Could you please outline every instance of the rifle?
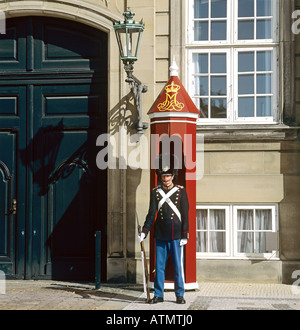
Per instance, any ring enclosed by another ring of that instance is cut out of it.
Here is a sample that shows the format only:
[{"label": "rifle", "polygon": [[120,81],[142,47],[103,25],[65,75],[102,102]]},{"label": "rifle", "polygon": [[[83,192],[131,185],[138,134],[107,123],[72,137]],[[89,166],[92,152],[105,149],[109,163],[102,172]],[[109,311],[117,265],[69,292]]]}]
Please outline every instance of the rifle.
[{"label": "rifle", "polygon": [[[150,291],[148,283],[149,281],[149,276],[147,263],[145,251],[144,247],[144,243],[143,240],[140,244],[141,248],[141,253],[143,269],[143,278],[144,288],[144,292],[146,295],[146,302],[148,303],[150,300]],[[141,234],[142,230],[141,231],[141,227],[138,223],[138,231],[139,235]]]}]

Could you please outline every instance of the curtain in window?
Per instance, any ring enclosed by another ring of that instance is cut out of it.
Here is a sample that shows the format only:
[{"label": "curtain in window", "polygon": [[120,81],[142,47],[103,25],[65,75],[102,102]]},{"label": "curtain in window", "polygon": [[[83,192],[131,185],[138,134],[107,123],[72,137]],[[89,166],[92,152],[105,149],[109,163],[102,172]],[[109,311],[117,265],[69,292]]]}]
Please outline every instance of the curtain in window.
[{"label": "curtain in window", "polygon": [[202,231],[197,231],[197,242],[196,251],[199,252],[208,252],[207,249],[207,222],[208,210],[198,210],[197,213],[197,229],[201,230]]},{"label": "curtain in window", "polygon": [[[211,210],[210,213],[210,243],[209,241],[210,247],[210,252],[225,252],[226,244],[225,246],[225,214],[224,210]],[[224,231],[220,231],[220,230],[224,230]]]},{"label": "curtain in window", "polygon": [[[253,253],[254,249],[253,231],[253,210],[238,210],[237,227],[238,231],[237,236],[237,249],[239,253]],[[240,231],[243,230],[243,232]]]},{"label": "curtain in window", "polygon": [[209,211],[209,218],[208,215],[208,210],[197,210],[197,252],[210,252],[221,253],[226,252],[226,243],[225,220],[225,210],[213,209]]},{"label": "curtain in window", "polygon": [[255,215],[255,222],[256,220],[255,226],[256,230],[260,230],[263,232],[256,232],[255,237],[255,252],[258,253],[265,253],[266,251],[266,231],[271,231],[272,229],[272,217],[271,210],[256,210]]},{"label": "curtain in window", "polygon": [[237,215],[237,251],[240,253],[266,253],[266,231],[272,231],[272,214],[271,210],[256,209],[258,210],[238,210]]}]

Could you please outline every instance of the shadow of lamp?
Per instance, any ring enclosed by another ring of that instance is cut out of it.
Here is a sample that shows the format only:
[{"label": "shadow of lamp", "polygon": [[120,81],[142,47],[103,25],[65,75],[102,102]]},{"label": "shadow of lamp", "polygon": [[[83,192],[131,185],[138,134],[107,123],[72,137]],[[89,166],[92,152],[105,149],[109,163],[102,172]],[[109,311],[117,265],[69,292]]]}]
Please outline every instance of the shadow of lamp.
[{"label": "shadow of lamp", "polygon": [[117,40],[121,59],[124,65],[124,68],[127,75],[127,79],[125,81],[131,85],[131,90],[133,94],[138,115],[138,121],[134,125],[134,126],[139,134],[143,134],[143,130],[148,128],[148,124],[142,122],[142,94],[148,91],[148,87],[142,84],[140,80],[136,78],[133,74],[134,66],[134,62],[138,60],[138,55],[142,38],[143,33],[145,26],[142,19],[138,24],[133,18],[135,13],[131,12],[129,6],[127,11],[123,13],[124,21],[120,21],[119,23],[114,23],[114,28],[116,35]]}]

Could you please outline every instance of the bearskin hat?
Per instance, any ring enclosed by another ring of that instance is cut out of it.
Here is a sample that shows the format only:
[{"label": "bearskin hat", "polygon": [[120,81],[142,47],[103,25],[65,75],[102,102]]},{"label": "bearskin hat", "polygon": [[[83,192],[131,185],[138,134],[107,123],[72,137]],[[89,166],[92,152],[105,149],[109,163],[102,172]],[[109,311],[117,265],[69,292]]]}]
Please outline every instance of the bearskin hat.
[{"label": "bearskin hat", "polygon": [[157,168],[156,169],[156,173],[158,176],[167,175],[177,176],[178,172],[179,165],[178,158],[172,154],[160,154],[158,157],[156,164]]}]

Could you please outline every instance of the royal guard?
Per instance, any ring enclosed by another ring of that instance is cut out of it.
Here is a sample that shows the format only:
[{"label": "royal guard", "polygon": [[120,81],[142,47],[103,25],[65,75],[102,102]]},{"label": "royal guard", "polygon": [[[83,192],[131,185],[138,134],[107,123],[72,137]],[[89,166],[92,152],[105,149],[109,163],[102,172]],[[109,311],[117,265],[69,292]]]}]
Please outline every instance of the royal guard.
[{"label": "royal guard", "polygon": [[185,290],[184,259],[184,246],[188,243],[189,233],[189,204],[186,190],[183,186],[177,185],[173,182],[178,172],[178,168],[175,163],[173,155],[160,155],[159,163],[159,167],[156,171],[157,175],[160,179],[161,184],[152,190],[151,194],[149,210],[141,233],[138,237],[140,243],[147,237],[155,220],[154,232],[156,251],[156,267],[154,285],[154,296],[148,303],[153,304],[163,302],[164,298],[165,269],[167,264],[167,258],[170,255],[174,269],[174,278],[176,302],[180,304],[185,304],[184,294]]}]

